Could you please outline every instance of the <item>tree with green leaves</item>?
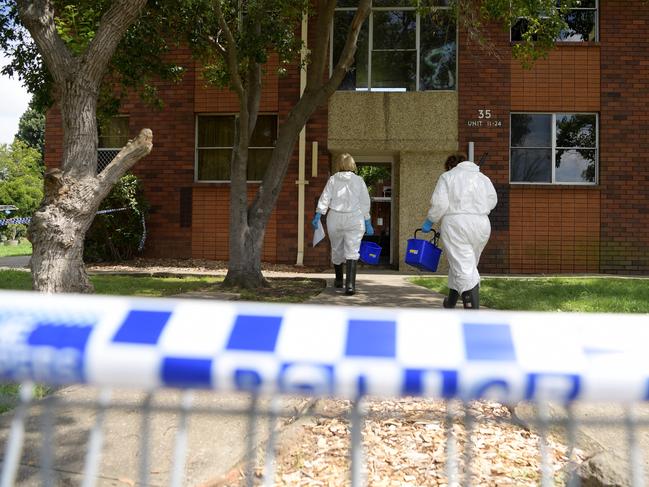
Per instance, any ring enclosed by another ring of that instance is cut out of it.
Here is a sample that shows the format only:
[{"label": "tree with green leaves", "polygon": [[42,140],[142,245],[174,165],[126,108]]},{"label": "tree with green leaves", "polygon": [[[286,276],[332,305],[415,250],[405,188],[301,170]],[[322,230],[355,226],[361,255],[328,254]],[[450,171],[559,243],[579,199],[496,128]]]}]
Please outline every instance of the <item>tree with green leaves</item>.
[{"label": "tree with green leaves", "polygon": [[[64,131],[63,154],[60,167],[46,172],[43,201],[32,217],[29,234],[33,247],[31,262],[33,289],[49,292],[92,292],[92,287],[82,261],[84,237],[101,202],[121,176],[139,160],[150,152],[152,147],[152,132],[143,128],[138,137],[131,141],[101,173],[97,174],[97,104],[102,85],[116,51],[130,26],[136,22],[145,7],[146,0],[120,0],[105,3],[110,6],[95,10],[101,14],[97,23],[92,25],[92,33],[76,45],[63,39],[61,22],[57,23],[57,13],[66,11],[62,5],[49,0],[19,1],[0,4],[0,45],[7,50],[13,50],[14,63],[27,63],[24,78],[27,84],[51,88],[41,92],[42,98],[48,96],[56,100],[61,111]],[[41,80],[30,78],[39,74]]]},{"label": "tree with green leaves", "polygon": [[[194,45],[199,52],[212,82],[230,87],[238,95],[239,111],[236,121],[234,148],[231,161],[229,249],[229,263],[224,285],[251,288],[263,286],[266,282],[261,271],[262,248],[266,226],[277,201],[299,133],[316,109],[325,103],[335,91],[353,63],[359,31],[370,10],[371,0],[361,0],[347,33],[346,43],[339,59],[329,74],[328,57],[331,26],[336,0],[323,0],[311,2],[304,0],[262,0],[246,2],[237,0],[205,1],[203,8],[213,10],[215,18],[203,25]],[[257,121],[262,90],[262,70],[272,52],[279,56],[280,65],[299,62],[299,24],[307,14],[312,19],[313,41],[308,47],[307,74],[306,87],[286,118],[279,125],[276,143],[262,181],[252,201],[248,202],[247,168],[249,156],[248,149]]]},{"label": "tree with green leaves", "polygon": [[41,111],[35,109],[30,106],[21,116],[19,121],[18,130],[15,137],[29,146],[39,151],[41,155],[41,159],[43,161],[45,145],[45,114]]},{"label": "tree with green leaves", "polygon": [[[125,89],[134,88],[151,100],[157,100],[150,81],[157,77],[178,78],[183,70],[162,60],[175,41],[187,43],[206,67],[207,76],[213,83],[230,87],[238,96],[239,106],[231,164],[230,255],[226,285],[256,287],[266,284],[261,271],[261,251],[267,222],[276,203],[299,132],[318,106],[325,104],[352,65],[359,31],[371,8],[372,0],[360,0],[341,54],[332,72],[328,72],[329,36],[336,0],[76,0],[0,0],[0,46],[13,60],[3,70],[3,74],[18,74],[35,97],[35,108],[43,109],[57,102],[62,114],[64,137],[61,167],[45,173],[44,201],[34,215],[29,235],[33,243],[32,272],[34,289],[50,292],[89,292],[93,290],[82,262],[83,239],[102,200],[123,174],[152,149],[152,132],[144,128],[101,173],[97,174],[97,113],[114,111]],[[253,200],[248,203],[246,181],[248,148],[258,117],[263,70],[271,53],[279,55],[281,69],[289,62],[303,62],[308,68],[306,87],[281,125],[268,169]],[[479,4],[470,0],[451,0],[473,37],[480,39],[482,20],[495,20],[507,25],[520,16],[535,18],[542,14],[547,20],[531,24],[521,52],[535,52],[559,25],[553,21],[562,15],[553,0],[485,0]],[[304,61],[300,61],[299,25],[306,14],[316,32]]]},{"label": "tree with green leaves", "polygon": [[29,216],[38,208],[43,196],[43,175],[41,163],[41,155],[39,151],[20,140],[16,140],[10,145],[0,145],[0,205],[15,205],[18,209],[13,216]]}]

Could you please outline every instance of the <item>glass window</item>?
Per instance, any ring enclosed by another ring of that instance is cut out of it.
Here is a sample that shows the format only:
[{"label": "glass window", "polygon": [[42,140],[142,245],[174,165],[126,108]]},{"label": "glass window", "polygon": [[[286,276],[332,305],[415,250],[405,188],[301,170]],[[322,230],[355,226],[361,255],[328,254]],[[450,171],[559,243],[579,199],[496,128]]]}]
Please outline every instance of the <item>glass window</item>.
[{"label": "glass window", "polygon": [[[360,31],[354,64],[339,86],[339,90],[409,91],[424,90],[454,90],[456,86],[456,23],[447,0],[427,0],[421,3],[429,10],[418,10],[412,0],[375,0],[370,15]],[[348,28],[355,13],[355,1],[339,1],[334,17],[332,39],[332,67],[339,58],[345,43]]]},{"label": "glass window", "polygon": [[550,114],[516,113],[511,115],[510,158],[510,182],[596,184],[598,155],[597,142],[597,115],[565,113]]},{"label": "glass window", "polygon": [[129,141],[129,116],[120,115],[102,120],[98,122],[98,140],[97,163],[97,173],[102,172],[108,166],[121,150]]},{"label": "glass window", "polygon": [[[564,19],[567,23],[567,27],[561,31],[556,40],[559,42],[592,42],[597,41],[598,37],[597,31],[598,15],[598,9],[597,0],[577,0],[565,15]],[[512,41],[521,41],[524,33],[527,29],[528,20],[521,18],[512,26],[511,33],[511,37]]]},{"label": "glass window", "polygon": [[[235,115],[201,115],[197,117],[196,176],[196,181],[230,181],[230,165],[234,140],[235,124]],[[268,165],[277,136],[277,117],[273,115],[259,115],[255,129],[252,135],[249,150],[248,170],[247,177],[248,181],[257,181],[262,180]]]}]

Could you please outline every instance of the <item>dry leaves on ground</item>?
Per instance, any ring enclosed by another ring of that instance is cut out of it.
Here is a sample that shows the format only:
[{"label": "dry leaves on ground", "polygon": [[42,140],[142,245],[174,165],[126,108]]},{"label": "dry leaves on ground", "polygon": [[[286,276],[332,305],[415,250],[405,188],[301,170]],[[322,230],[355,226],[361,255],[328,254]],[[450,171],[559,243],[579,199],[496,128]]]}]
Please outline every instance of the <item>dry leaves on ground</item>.
[{"label": "dry leaves on ground", "polygon": [[[364,485],[383,487],[448,486],[446,459],[447,439],[446,407],[444,402],[405,398],[392,401],[372,401],[367,403],[368,418],[363,428]],[[471,454],[472,485],[487,486],[537,486],[541,478],[540,439],[538,435],[510,422],[508,409],[495,402],[477,402],[470,405],[473,421],[467,453],[467,432],[462,420],[458,416],[453,422],[452,428],[456,451],[457,471],[463,476],[466,455]],[[321,403],[322,415],[316,416],[296,434],[292,444],[277,460],[274,486],[323,486],[328,487],[349,485],[350,451],[350,424],[344,417],[349,411],[349,402],[329,400]],[[556,484],[564,484],[565,468],[569,462],[567,447],[551,438],[547,438],[549,465]],[[262,467],[257,472],[256,483],[261,483]],[[580,452],[576,452],[576,463],[582,460]],[[467,483],[459,476],[459,485]]]}]

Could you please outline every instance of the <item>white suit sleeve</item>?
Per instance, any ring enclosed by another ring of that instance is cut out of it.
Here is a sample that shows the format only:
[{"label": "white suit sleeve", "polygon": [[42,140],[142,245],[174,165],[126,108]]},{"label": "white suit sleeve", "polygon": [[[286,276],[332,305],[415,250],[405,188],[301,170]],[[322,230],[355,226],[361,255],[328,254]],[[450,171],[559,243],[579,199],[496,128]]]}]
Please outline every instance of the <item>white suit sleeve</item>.
[{"label": "white suit sleeve", "polygon": [[360,207],[364,220],[370,219],[370,212],[371,202],[368,190],[366,185],[363,179],[361,177],[360,181],[361,185],[360,196],[359,194]]},{"label": "white suit sleeve", "polygon": [[317,206],[316,212],[325,215],[327,212],[332,198],[334,182],[333,177],[330,177],[319,199]]},{"label": "white suit sleeve", "polygon": [[498,200],[496,191],[490,179],[486,178],[486,203],[488,212],[494,209],[496,205]]},{"label": "white suit sleeve", "polygon": [[440,177],[431,197],[431,206],[426,217],[434,223],[439,222],[447,211],[449,206],[449,202],[448,187],[445,178]]}]

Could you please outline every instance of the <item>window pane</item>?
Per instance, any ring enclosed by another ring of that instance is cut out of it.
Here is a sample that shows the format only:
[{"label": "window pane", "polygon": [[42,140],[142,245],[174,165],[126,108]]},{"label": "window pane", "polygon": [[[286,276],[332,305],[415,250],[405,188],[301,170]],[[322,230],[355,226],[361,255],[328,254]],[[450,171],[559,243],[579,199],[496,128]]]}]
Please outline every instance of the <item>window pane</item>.
[{"label": "window pane", "polygon": [[[360,30],[357,45],[357,50],[355,56],[355,62],[349,70],[338,88],[340,90],[344,90],[367,89],[368,65],[369,34],[368,21],[366,21]],[[354,16],[355,11],[336,11],[334,19],[333,48],[333,58],[334,66],[338,61],[344,47],[349,27]]]},{"label": "window pane", "polygon": [[552,125],[552,116],[549,114],[511,114],[511,147],[552,147],[552,135],[551,131]]},{"label": "window pane", "polygon": [[249,157],[247,177],[248,181],[258,181],[262,180],[271,158],[272,149],[249,149]]},{"label": "window pane", "polygon": [[197,179],[200,181],[205,181],[230,180],[230,163],[232,150],[228,149],[198,149],[198,156]]},{"label": "window pane", "polygon": [[555,174],[556,182],[595,183],[596,167],[596,150],[590,149],[561,149],[556,151],[556,167]]},{"label": "window pane", "polygon": [[128,143],[129,137],[129,117],[123,116],[118,116],[116,117],[112,117],[99,123],[99,131],[98,148],[122,148]]},{"label": "window pane", "polygon": [[569,27],[559,34],[558,41],[569,42],[596,41],[596,10],[572,10],[566,15],[565,19]]},{"label": "window pane", "polygon": [[420,54],[420,90],[450,90],[455,89],[456,77],[456,28],[454,19],[444,11],[436,15],[422,15],[421,19],[420,40],[421,45]]},{"label": "window pane", "polygon": [[416,51],[380,51],[378,52],[373,52],[372,63],[372,90],[388,89],[398,91],[412,91],[416,90]]},{"label": "window pane", "polygon": [[390,50],[399,49],[416,49],[416,11],[394,10],[396,11],[373,11],[373,50],[379,50],[386,49]]},{"label": "window pane", "polygon": [[372,5],[374,7],[413,7],[417,4],[411,0],[373,0]]},{"label": "window pane", "polygon": [[511,182],[517,182],[552,183],[552,156],[551,149],[511,149]]},{"label": "window pane", "polygon": [[259,115],[257,121],[256,126],[251,138],[250,147],[274,147],[277,136],[277,117],[274,115]]},{"label": "window pane", "polygon": [[596,2],[596,0],[577,0],[573,3],[572,7],[577,8],[591,8],[595,9],[597,7]]},{"label": "window pane", "polygon": [[358,7],[358,0],[338,0],[336,4],[336,7]]},{"label": "window pane", "polygon": [[593,114],[556,114],[556,147],[575,147],[596,148],[596,116]]},{"label": "window pane", "polygon": [[200,116],[198,119],[198,147],[232,147],[234,139],[234,116]]},{"label": "window pane", "polygon": [[511,41],[523,41],[523,34],[527,31],[529,22],[526,18],[519,18],[513,25],[511,31]]}]

